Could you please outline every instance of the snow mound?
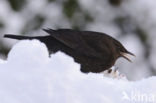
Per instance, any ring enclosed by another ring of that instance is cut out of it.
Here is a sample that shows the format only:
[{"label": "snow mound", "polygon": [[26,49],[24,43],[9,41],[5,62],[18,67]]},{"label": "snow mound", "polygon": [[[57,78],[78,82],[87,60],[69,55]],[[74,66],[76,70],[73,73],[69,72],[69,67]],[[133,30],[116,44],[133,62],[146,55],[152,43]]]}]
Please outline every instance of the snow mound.
[{"label": "snow mound", "polygon": [[16,44],[11,50],[6,61],[0,59],[0,103],[156,103],[156,77],[152,77],[139,81],[133,82],[122,80],[107,78],[100,74],[95,74],[91,73],[87,74],[81,73],[79,69],[80,65],[74,62],[74,60],[70,57],[61,52],[56,53],[49,56],[46,46],[42,43],[36,40],[24,40]]}]

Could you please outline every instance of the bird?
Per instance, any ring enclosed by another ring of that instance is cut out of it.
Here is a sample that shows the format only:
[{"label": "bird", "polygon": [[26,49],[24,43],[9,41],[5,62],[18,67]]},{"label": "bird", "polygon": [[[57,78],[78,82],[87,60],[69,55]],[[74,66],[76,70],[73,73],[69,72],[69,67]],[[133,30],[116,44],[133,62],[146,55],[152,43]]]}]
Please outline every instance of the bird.
[{"label": "bird", "polygon": [[28,39],[33,40],[31,39],[36,39],[42,42],[47,46],[49,53],[49,54],[58,52],[59,51],[63,52],[68,55],[72,57],[73,57],[74,61],[80,64],[80,71],[84,73],[100,73],[106,70],[109,70],[109,73],[111,69],[110,69],[115,63],[118,58],[122,57],[129,61],[129,62],[133,62],[129,59],[128,55],[135,56],[135,55],[127,50],[119,41],[105,33],[93,31],[85,31],[70,29],[59,29],[53,30],[55,29],[46,28],[48,29],[42,29],[49,35],[43,36],[23,36],[11,34],[5,34],[4,37],[7,38],[15,39],[20,40]]}]

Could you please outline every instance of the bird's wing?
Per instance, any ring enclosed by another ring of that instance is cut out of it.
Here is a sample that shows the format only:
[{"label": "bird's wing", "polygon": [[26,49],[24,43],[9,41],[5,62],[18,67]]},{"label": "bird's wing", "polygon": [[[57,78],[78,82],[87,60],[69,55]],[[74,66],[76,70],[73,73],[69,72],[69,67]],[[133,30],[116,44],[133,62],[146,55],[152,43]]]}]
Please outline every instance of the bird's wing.
[{"label": "bird's wing", "polygon": [[76,52],[81,53],[79,54],[83,54],[87,56],[97,57],[101,57],[101,55],[100,54],[95,51],[97,50],[95,50],[89,46],[83,38],[81,34],[82,32],[77,31],[69,29],[62,29],[56,30],[48,29],[44,29],[44,31],[45,31],[50,34],[50,35],[64,44],[75,51]]},{"label": "bird's wing", "polygon": [[111,37],[106,34],[97,32],[85,31],[84,30],[82,37],[83,35],[83,38],[88,46],[89,44],[90,46],[90,47],[95,49],[97,53],[98,52],[102,57],[106,57],[107,55],[111,55],[112,52],[111,47],[112,45],[113,47],[113,41],[112,37]]}]

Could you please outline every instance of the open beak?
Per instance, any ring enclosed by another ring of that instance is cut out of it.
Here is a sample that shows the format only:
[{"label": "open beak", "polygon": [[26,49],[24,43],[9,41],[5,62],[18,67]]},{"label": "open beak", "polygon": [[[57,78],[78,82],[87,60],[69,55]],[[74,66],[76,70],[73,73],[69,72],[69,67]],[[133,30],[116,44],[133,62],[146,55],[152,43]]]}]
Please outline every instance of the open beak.
[{"label": "open beak", "polygon": [[130,62],[133,62],[131,61],[129,56],[137,57],[132,53],[130,52],[125,52],[127,53],[124,52],[119,53],[121,54],[121,56]]}]

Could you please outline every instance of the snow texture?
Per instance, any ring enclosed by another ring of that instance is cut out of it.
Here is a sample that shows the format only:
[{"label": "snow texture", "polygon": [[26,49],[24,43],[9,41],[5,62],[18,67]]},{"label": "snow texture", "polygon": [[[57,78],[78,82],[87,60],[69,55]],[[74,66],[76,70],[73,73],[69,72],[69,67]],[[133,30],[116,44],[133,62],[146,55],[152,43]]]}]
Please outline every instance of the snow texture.
[{"label": "snow texture", "polygon": [[30,40],[24,40],[26,41],[21,41],[14,46],[9,53],[7,60],[0,60],[0,103],[156,103],[156,77],[152,77],[138,81],[128,81],[120,79],[115,79],[104,77],[103,74],[97,74],[91,73],[87,74],[81,73],[79,69],[80,65],[74,62],[74,60],[70,57],[61,52],[56,53],[49,56],[46,46],[42,43],[36,40],[28,41]]}]

